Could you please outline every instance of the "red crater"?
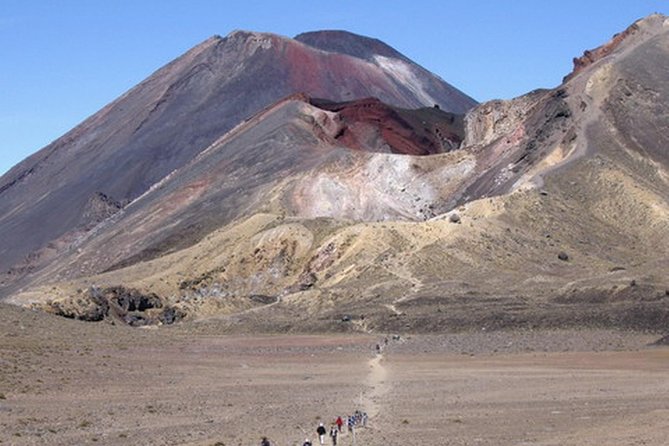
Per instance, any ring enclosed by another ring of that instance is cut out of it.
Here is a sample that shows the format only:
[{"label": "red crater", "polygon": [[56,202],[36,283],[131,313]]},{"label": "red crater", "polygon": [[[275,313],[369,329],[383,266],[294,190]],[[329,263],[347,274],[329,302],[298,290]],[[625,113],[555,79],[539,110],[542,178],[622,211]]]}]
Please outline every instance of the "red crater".
[{"label": "red crater", "polygon": [[349,102],[332,102],[320,99],[311,99],[310,103],[318,108],[337,113],[342,125],[335,137],[338,143],[355,150],[412,155],[429,155],[447,152],[458,148],[463,138],[463,125],[462,116],[446,112],[434,107],[411,110],[392,107],[375,98],[367,98]]}]

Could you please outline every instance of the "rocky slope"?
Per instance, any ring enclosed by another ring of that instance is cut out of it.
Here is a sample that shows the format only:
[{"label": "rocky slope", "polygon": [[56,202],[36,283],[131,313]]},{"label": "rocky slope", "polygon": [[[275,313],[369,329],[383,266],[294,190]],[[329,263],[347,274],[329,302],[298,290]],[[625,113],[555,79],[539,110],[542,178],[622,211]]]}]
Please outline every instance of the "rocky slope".
[{"label": "rocky slope", "polygon": [[[12,295],[10,301],[62,312],[61,308],[88,308],[96,296],[123,285],[131,293],[159,297],[162,311],[131,316],[137,321],[160,319],[164,309],[187,318],[217,317],[232,330],[383,330],[446,331],[473,328],[596,326],[659,330],[669,322],[669,284],[665,275],[669,262],[669,190],[668,115],[669,19],[656,14],[638,22],[605,50],[591,50],[588,64],[577,63],[575,72],[556,89],[536,91],[517,99],[481,104],[461,119],[431,108],[412,112],[389,108],[372,99],[340,105],[296,95],[278,102],[217,140],[199,155],[73,243],[53,248],[62,259],[24,277],[31,288]],[[321,39],[306,35],[306,43],[328,49]],[[350,51],[361,58],[375,57],[352,45]]]}]

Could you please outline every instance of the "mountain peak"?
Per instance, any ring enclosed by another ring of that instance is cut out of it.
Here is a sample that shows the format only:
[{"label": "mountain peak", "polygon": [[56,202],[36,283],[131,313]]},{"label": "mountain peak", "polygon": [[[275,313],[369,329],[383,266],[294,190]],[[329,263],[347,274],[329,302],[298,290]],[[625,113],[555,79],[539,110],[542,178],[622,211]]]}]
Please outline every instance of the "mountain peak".
[{"label": "mountain peak", "polygon": [[250,30],[236,29],[227,34],[226,39],[238,39],[242,40],[253,39],[260,39],[275,38],[279,37],[282,38],[286,38],[273,33],[252,31]]},{"label": "mountain peak", "polygon": [[407,58],[393,48],[378,39],[372,38],[341,30],[322,30],[302,33],[294,37],[294,39],[311,47],[325,51],[344,54],[363,59],[370,60],[376,55],[395,58],[403,60]]},{"label": "mountain peak", "polygon": [[640,19],[635,22],[638,25],[642,27],[658,27],[669,28],[669,17],[663,14],[659,13],[654,13]]},{"label": "mountain peak", "polygon": [[661,33],[669,31],[669,18],[659,13],[655,13],[636,21],[623,31],[612,36],[609,41],[598,47],[584,51],[583,55],[573,58],[574,67],[571,73],[566,76],[564,80],[568,80],[582,71],[587,67],[612,54],[635,45],[642,41]]},{"label": "mountain peak", "polygon": [[222,40],[232,47],[242,50],[239,54],[243,57],[247,57],[255,53],[256,50],[260,49],[267,50],[275,46],[278,41],[287,39],[285,37],[270,33],[259,32],[244,30],[233,30]]}]

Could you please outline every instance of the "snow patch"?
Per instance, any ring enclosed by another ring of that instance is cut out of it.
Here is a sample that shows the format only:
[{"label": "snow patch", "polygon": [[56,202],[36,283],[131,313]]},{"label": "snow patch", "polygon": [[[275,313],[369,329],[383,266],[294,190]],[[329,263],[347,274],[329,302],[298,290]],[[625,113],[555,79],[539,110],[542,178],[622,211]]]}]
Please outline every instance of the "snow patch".
[{"label": "snow patch", "polygon": [[411,91],[425,106],[432,106],[439,103],[426,90],[424,83],[417,77],[412,66],[401,60],[375,54],[374,59],[378,65],[387,75],[395,80]]}]

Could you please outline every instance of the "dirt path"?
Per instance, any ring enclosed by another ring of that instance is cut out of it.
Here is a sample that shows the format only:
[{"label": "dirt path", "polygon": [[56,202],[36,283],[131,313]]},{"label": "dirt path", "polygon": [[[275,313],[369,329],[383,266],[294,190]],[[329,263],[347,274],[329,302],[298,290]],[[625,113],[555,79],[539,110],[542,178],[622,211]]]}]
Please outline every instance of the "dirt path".
[{"label": "dirt path", "polygon": [[363,395],[362,402],[362,406],[367,413],[370,419],[377,417],[381,411],[381,400],[387,393],[390,387],[387,370],[384,366],[384,355],[380,353],[368,361],[369,372],[366,383],[368,389]]},{"label": "dirt path", "polygon": [[398,310],[395,303],[391,304],[384,304],[384,306],[394,313],[394,314],[399,316],[400,314],[401,316],[402,312]]}]

